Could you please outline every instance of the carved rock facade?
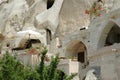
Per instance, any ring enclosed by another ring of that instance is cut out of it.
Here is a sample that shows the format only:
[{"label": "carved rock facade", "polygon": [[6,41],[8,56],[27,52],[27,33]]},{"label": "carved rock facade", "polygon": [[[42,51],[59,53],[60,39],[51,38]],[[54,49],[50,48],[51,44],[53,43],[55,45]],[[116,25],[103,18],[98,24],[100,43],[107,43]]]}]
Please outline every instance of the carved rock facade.
[{"label": "carved rock facade", "polygon": [[[49,51],[49,53],[53,54],[60,53],[60,57],[63,59],[72,59],[73,61],[69,60],[64,62],[63,60],[59,66],[59,68],[64,68],[67,74],[78,72],[79,79],[81,80],[85,79],[86,80],[90,80],[92,79],[88,79],[89,75],[89,74],[95,77],[93,72],[90,73],[91,70],[93,70],[97,73],[97,77],[101,80],[119,80],[120,70],[119,66],[120,66],[120,34],[120,7],[119,5],[120,1],[118,0],[109,0],[111,1],[104,0],[100,0],[104,4],[103,8],[105,9],[105,13],[104,13],[99,17],[93,17],[91,20],[90,15],[85,15],[84,11],[92,6],[92,5],[96,0],[89,0],[91,1],[85,0],[55,0],[52,4],[47,0],[1,0],[0,5],[0,35],[5,37],[5,39],[0,38],[0,42],[5,41],[9,41],[12,39],[15,44],[16,47],[21,41],[17,41],[19,40],[17,39],[12,38],[15,37],[18,31],[21,31],[30,29],[38,32],[43,36],[42,39],[42,43],[44,43],[47,47]],[[73,62],[75,59],[77,63]],[[77,66],[72,66],[75,65]],[[78,67],[79,64],[79,69]]]}]

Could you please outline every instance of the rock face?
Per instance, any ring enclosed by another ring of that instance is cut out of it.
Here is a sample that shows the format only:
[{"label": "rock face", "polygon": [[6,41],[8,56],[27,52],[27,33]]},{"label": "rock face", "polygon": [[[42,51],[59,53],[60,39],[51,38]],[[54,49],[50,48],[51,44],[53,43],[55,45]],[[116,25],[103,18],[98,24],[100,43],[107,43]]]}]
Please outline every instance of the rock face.
[{"label": "rock face", "polygon": [[52,31],[52,34],[54,34],[58,26],[59,22],[59,14],[63,1],[64,0],[55,0],[55,1],[52,7],[49,9],[43,12],[36,16],[36,21],[35,22],[36,26],[41,28],[48,29]]},{"label": "rock face", "polygon": [[34,1],[31,3],[28,2],[30,1],[22,0],[7,0],[9,1],[5,0],[7,1],[2,1],[0,7],[0,23],[1,21],[0,27],[1,25],[0,29],[0,32],[3,33],[4,31],[4,35],[11,36],[17,32],[18,31],[22,30],[26,23],[34,24],[33,21],[34,23],[34,18],[36,15],[37,14],[41,12],[46,9],[46,4],[45,4],[46,2],[42,0],[38,0]]},{"label": "rock face", "polygon": [[4,3],[0,5],[0,23],[1,21],[0,27],[1,25],[0,29],[1,31],[0,32],[3,33],[3,31],[5,35],[12,34],[14,34],[15,30],[16,31],[22,30],[22,28],[24,25],[24,20],[26,13],[25,15],[26,11],[27,13],[28,7],[25,1],[26,0],[9,0],[8,2],[4,2]]},{"label": "rock face", "polygon": [[[120,0],[67,0],[55,0],[53,4],[48,10],[48,6],[50,3],[46,1],[48,0],[0,0],[0,35],[4,37],[6,38],[4,39],[10,38],[10,39],[19,31],[21,31],[31,29],[35,31],[38,31],[45,38],[42,38],[43,43],[46,45],[49,51],[47,52],[55,54],[55,53],[60,53],[60,57],[65,58],[72,57],[79,58],[82,56],[81,60],[82,66],[80,64],[79,66],[81,70],[78,71],[79,74],[81,74],[83,70],[83,75],[85,75],[86,73],[86,80],[96,80],[96,78],[94,74],[93,75],[94,70],[87,71],[87,67],[88,68],[94,67],[99,65],[101,74],[98,76],[100,76],[102,80],[119,80],[120,70],[119,66],[120,60],[119,54],[120,52],[119,50],[120,46],[120,35],[119,31],[120,23]],[[100,2],[102,5],[102,12],[100,16],[95,16],[91,18],[91,14],[89,13],[85,14],[85,10],[90,10],[93,5],[95,2],[98,3]],[[114,39],[112,36],[112,33],[117,34],[117,38]],[[116,30],[111,31],[111,30],[114,26]],[[109,43],[112,39],[114,43]],[[111,54],[105,54],[107,53],[113,53]],[[111,36],[111,37],[108,38],[108,36]],[[32,26],[32,28],[28,28]],[[16,44],[20,44],[18,43],[16,42]]]},{"label": "rock face", "polygon": [[[84,8],[87,8],[82,6],[85,6],[85,2],[84,0],[82,1],[76,0],[78,1],[68,0],[70,1],[64,0],[64,4],[62,0],[56,0],[53,5],[48,11],[47,8],[47,2],[43,0],[1,0],[0,11],[1,17],[0,15],[1,24],[2,22],[0,29],[1,30],[0,32],[5,32],[5,35],[9,33],[10,34],[12,35],[11,32],[15,32],[23,29],[21,28],[24,27],[25,24],[28,23],[36,24],[36,27],[45,26],[49,26],[48,28],[54,33],[56,33],[56,30],[60,32],[62,33],[68,32],[71,30],[70,26],[75,26],[74,30],[81,26],[83,25],[87,25],[89,24],[88,15],[86,18],[84,14]],[[64,25],[65,30],[62,30],[64,28],[60,27],[61,26],[62,26]],[[68,2],[71,6],[67,6]],[[59,29],[59,30],[57,29],[59,23]],[[85,20],[83,21],[78,21],[80,20]],[[79,15],[84,15],[83,16],[79,16]],[[50,26],[54,26],[55,27],[50,27]],[[66,26],[67,25],[65,24],[69,24],[69,25]],[[65,29],[65,26],[67,27]],[[70,27],[68,28],[67,26],[68,26]],[[61,9],[62,7],[62,11]],[[60,13],[60,17],[59,15]],[[36,20],[35,18],[36,16]],[[59,22],[60,20],[60,24]],[[62,35],[64,34],[60,34]],[[19,4],[16,4],[17,3]],[[79,5],[80,4],[82,5]],[[72,17],[69,17],[70,16]],[[42,24],[44,25],[41,25]],[[9,29],[10,28],[12,29]]]},{"label": "rock face", "polygon": [[34,24],[34,20],[37,15],[45,11],[47,6],[46,1],[44,0],[26,0],[29,6],[29,8],[26,19],[26,21],[25,19],[26,23],[29,23]]},{"label": "rock face", "polygon": [[95,70],[93,68],[91,71],[90,69],[87,73],[85,80],[98,80],[96,76],[95,75]]},{"label": "rock face", "polygon": [[[84,0],[64,0],[64,1],[60,14],[60,18],[59,31],[61,35],[65,35],[67,33],[71,33],[72,30],[73,32],[77,30],[81,27],[84,26],[88,26],[89,24],[89,18],[84,12],[86,8],[87,10],[87,6],[84,4],[86,4]],[[66,5],[68,4],[71,6]]]}]

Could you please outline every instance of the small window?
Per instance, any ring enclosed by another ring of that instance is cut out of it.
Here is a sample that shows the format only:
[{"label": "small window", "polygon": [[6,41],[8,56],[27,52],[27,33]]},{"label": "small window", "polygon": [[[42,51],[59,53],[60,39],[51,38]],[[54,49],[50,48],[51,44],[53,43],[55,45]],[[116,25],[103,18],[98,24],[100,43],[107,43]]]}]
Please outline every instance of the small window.
[{"label": "small window", "polygon": [[52,34],[50,30],[48,29],[46,29],[46,32],[47,44],[51,44],[50,43],[52,39]]},{"label": "small window", "polygon": [[9,47],[10,47],[10,43],[7,43],[6,46]]}]

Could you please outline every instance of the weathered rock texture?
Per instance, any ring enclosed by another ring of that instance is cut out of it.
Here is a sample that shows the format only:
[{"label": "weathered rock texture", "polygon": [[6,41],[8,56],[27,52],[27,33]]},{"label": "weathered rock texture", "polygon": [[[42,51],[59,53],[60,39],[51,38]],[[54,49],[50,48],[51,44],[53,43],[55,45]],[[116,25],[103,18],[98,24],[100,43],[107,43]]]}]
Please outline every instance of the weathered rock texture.
[{"label": "weathered rock texture", "polygon": [[[106,41],[111,30],[114,26],[117,26],[118,31],[119,30],[120,24],[120,0],[102,0],[101,5],[102,3],[102,8],[103,10],[100,17],[96,17],[92,15],[91,19],[91,15],[85,14],[85,10],[89,10],[93,5],[93,3],[98,0],[55,0],[55,1],[52,6],[48,10],[47,7],[47,0],[1,0],[0,3],[0,35],[5,36],[5,39],[14,39],[13,36],[15,37],[15,34],[19,31],[37,28],[33,31],[38,31],[43,37],[42,39],[44,44],[46,45],[49,51],[49,53],[56,54],[56,53],[60,53],[60,57],[67,59],[70,58],[81,58],[85,60],[79,61],[80,65],[79,66],[79,70],[77,66],[76,69],[78,71],[80,79],[85,77],[88,71],[93,67],[98,69],[99,75],[98,75],[101,80],[119,80],[120,70],[119,65],[120,67],[120,61],[119,63],[120,58],[119,56],[120,52],[119,35],[120,35],[119,31],[113,32],[117,34],[118,34],[118,41],[115,42],[111,44],[110,43]],[[67,74],[74,72],[73,69],[69,68],[70,64],[68,64],[64,67],[67,71],[68,70]],[[49,45],[47,41],[49,37],[50,39]],[[16,45],[20,43],[16,41]],[[111,42],[112,39],[109,38]],[[80,55],[83,53],[85,55]],[[11,41],[9,40],[4,40],[7,41]],[[28,28],[32,26],[32,28]],[[48,33],[47,29],[49,29]],[[4,39],[0,39],[0,41],[2,40]],[[117,39],[113,39],[114,41]]]}]

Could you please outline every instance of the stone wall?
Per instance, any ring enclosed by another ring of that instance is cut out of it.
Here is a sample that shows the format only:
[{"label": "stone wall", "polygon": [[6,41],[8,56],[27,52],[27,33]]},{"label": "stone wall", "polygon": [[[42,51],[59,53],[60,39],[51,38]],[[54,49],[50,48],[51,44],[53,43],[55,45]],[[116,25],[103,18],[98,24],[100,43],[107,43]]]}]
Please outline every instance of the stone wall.
[{"label": "stone wall", "polygon": [[79,63],[77,61],[73,61],[70,59],[65,59],[63,60],[61,59],[59,64],[58,67],[60,69],[64,71],[65,71],[65,73],[69,74],[74,73],[78,73],[79,69]]},{"label": "stone wall", "polygon": [[106,47],[103,47],[103,48],[96,51],[95,50],[95,54],[97,51],[97,54],[93,56],[92,56],[89,58],[90,62],[90,67],[99,67],[100,71],[99,69],[100,73],[99,71],[100,74],[99,75],[101,79],[102,80],[119,80],[120,78],[119,76],[120,72],[120,67],[119,69],[120,64],[119,60],[120,58],[120,44],[114,44],[114,45]]},{"label": "stone wall", "polygon": [[87,8],[85,4],[85,1],[83,0],[64,0],[63,5],[61,9],[60,16],[59,20],[60,18],[60,20],[58,28],[58,33],[60,37],[61,38],[62,38],[67,34],[71,33],[79,29],[80,29],[80,27],[84,26],[88,26],[89,22],[89,16],[84,13],[86,8]]}]

